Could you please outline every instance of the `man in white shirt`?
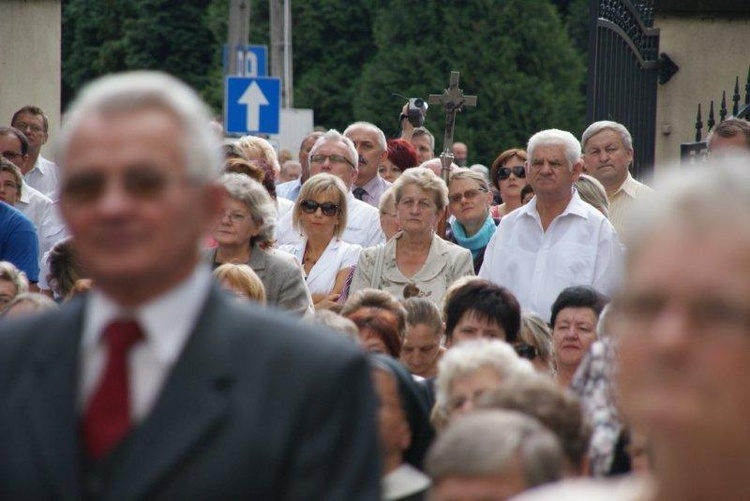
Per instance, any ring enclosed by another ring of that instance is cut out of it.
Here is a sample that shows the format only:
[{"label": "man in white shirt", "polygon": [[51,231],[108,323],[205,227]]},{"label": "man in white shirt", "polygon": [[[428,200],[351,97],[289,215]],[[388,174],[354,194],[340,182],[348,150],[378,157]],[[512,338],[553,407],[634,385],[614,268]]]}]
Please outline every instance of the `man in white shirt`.
[{"label": "man in white shirt", "polygon": [[653,189],[633,178],[629,170],[634,154],[631,135],[623,125],[613,121],[599,121],[592,124],[584,131],[581,140],[586,171],[602,183],[605,188],[609,203],[609,220],[620,235],[633,217],[629,215],[638,201],[654,193]]},{"label": "man in white shirt", "polygon": [[378,167],[388,156],[386,140],[383,131],[373,124],[368,122],[355,122],[347,127],[343,135],[352,140],[359,155],[358,170],[357,177],[352,186],[352,192],[356,198],[378,208],[381,195],[392,185],[378,175]]},{"label": "man in white shirt", "polygon": [[533,200],[502,219],[486,250],[479,276],[508,288],[515,294],[523,309],[530,310],[548,320],[551,313],[551,306],[559,293],[566,287],[576,285],[588,285],[600,292],[612,296],[619,282],[623,256],[623,250],[614,228],[601,213],[581,200],[573,185],[583,167],[579,142],[570,132],[553,129],[539,132],[530,138],[527,149],[529,159],[526,163],[527,178],[536,192]]},{"label": "man in white shirt", "polygon": [[61,310],[0,326],[0,492],[9,499],[379,499],[376,405],[365,357],[354,346],[276,311],[238,302],[213,284],[207,263],[202,262],[199,243],[224,208],[224,189],[215,181],[222,167],[218,139],[209,127],[210,111],[193,90],[173,77],[157,72],[136,72],[104,77],[83,88],[68,114],[61,136],[61,209],[71,231],[75,251],[96,285],[92,293],[69,300]]},{"label": "man in white shirt", "polygon": [[[358,154],[352,141],[332,128],[316,141],[310,153],[310,175],[313,176],[321,172],[327,172],[341,178],[348,190],[350,190],[358,175]],[[348,222],[342,238],[345,242],[361,245],[363,247],[370,247],[385,241],[384,235],[381,229],[378,209],[358,199],[349,191],[347,199],[348,209]],[[291,211],[280,218],[277,228],[277,240],[279,244],[295,244],[302,241],[302,236],[293,228]]]},{"label": "man in white shirt", "polygon": [[28,159],[25,166],[22,170],[26,183],[54,200],[58,199],[58,169],[55,163],[41,156],[40,152],[42,147],[49,140],[49,122],[47,116],[41,108],[34,106],[25,106],[14,113],[11,122],[12,126],[22,131],[28,139],[29,146],[28,151]]}]

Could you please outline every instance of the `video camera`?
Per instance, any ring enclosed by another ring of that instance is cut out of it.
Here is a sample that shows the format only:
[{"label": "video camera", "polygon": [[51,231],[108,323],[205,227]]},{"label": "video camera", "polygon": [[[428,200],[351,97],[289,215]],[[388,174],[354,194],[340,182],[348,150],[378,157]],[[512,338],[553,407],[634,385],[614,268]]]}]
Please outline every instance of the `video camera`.
[{"label": "video camera", "polygon": [[418,98],[410,98],[408,101],[407,118],[414,127],[420,127],[424,125],[425,117],[428,107],[428,105],[424,99]]}]

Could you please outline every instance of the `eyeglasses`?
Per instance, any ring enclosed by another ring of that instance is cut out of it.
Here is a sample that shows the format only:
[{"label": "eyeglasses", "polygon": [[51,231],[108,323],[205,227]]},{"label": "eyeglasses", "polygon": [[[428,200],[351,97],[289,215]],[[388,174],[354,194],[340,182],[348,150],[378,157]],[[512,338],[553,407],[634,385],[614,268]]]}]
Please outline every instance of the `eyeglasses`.
[{"label": "eyeglasses", "polygon": [[534,360],[539,354],[538,349],[525,343],[518,343],[513,346],[518,356],[525,359],[530,360]]},{"label": "eyeglasses", "polygon": [[513,167],[502,167],[498,169],[497,174],[497,180],[503,180],[508,179],[512,173],[519,178],[526,178],[525,166],[515,166]]},{"label": "eyeglasses", "polygon": [[231,212],[228,210],[222,214],[222,219],[225,217],[229,219],[231,223],[235,223],[240,224],[242,223],[251,216],[236,212]]},{"label": "eyeglasses", "polygon": [[[123,188],[131,197],[141,200],[153,200],[157,198],[165,191],[169,184],[175,182],[179,179],[166,173],[152,169],[137,168],[125,171],[122,175],[121,183]],[[99,171],[89,171],[71,175],[63,182],[61,192],[62,197],[73,203],[83,204],[94,203],[102,197],[106,190],[111,176]]]},{"label": "eyeglasses", "polygon": [[303,200],[300,204],[302,211],[308,214],[314,214],[319,207],[323,215],[330,217],[334,216],[338,213],[339,205],[329,202],[319,203],[313,200]]},{"label": "eyeglasses", "polygon": [[40,133],[44,132],[44,128],[38,125],[34,124],[27,124],[22,122],[18,122],[12,126],[24,132],[29,130],[35,133]]},{"label": "eyeglasses", "polygon": [[356,168],[356,165],[350,161],[347,157],[341,155],[335,154],[328,155],[320,154],[316,154],[311,156],[310,161],[313,163],[324,163],[328,159],[332,163],[348,163],[351,167]]},{"label": "eyeglasses", "polygon": [[470,200],[475,199],[481,193],[487,193],[487,190],[481,189],[472,189],[462,193],[457,193],[449,196],[449,201],[452,203],[460,203],[463,198]]},{"label": "eyeglasses", "polygon": [[4,151],[0,154],[8,160],[12,161],[18,158],[23,156],[23,154],[18,152],[8,151]]}]

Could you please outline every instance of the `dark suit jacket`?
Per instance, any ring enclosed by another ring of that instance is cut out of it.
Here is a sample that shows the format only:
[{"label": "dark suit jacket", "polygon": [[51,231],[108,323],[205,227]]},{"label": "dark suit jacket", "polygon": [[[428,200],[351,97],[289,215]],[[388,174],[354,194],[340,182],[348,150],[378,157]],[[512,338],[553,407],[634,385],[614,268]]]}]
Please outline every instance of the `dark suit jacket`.
[{"label": "dark suit jacket", "polygon": [[195,328],[170,374],[152,411],[115,451],[103,477],[83,474],[79,440],[78,365],[83,299],[74,301],[60,311],[17,323],[0,323],[0,499],[77,500],[86,496],[108,500],[159,499],[189,500],[193,499],[378,500],[380,469],[377,447],[376,406],[365,359],[354,346],[287,317],[237,303],[213,287]]}]

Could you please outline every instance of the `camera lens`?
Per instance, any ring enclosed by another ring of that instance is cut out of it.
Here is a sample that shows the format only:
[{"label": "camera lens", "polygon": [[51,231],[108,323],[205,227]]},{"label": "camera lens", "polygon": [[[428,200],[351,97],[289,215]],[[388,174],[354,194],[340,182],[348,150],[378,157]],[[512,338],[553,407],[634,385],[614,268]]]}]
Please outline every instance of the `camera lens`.
[{"label": "camera lens", "polygon": [[424,105],[424,100],[420,98],[415,98],[414,101],[414,106],[420,108],[422,108]]}]

